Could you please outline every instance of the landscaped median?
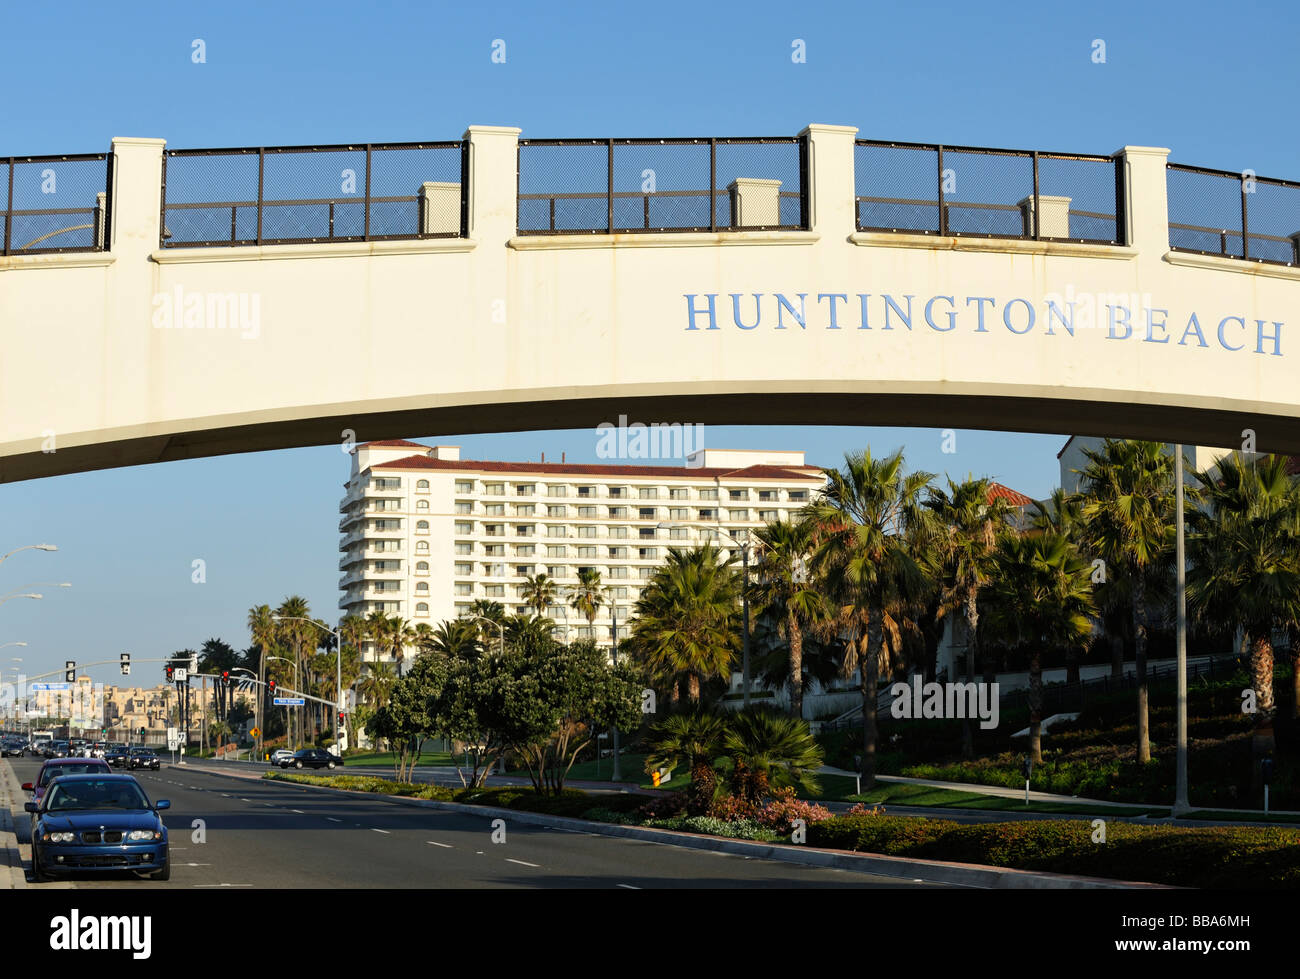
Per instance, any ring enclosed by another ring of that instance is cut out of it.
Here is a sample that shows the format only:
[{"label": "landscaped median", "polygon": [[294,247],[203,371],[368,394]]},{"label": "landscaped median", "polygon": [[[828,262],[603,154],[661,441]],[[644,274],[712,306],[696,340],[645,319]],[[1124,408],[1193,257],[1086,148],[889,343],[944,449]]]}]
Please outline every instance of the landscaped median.
[{"label": "landscaped median", "polygon": [[796,818],[804,820],[807,847],[918,860],[935,861],[1187,887],[1242,889],[1300,887],[1300,830],[1272,828],[1141,826],[1111,820],[1102,827],[1080,820],[1047,820],[967,825],[945,820],[894,816],[862,807],[838,816],[799,800],[777,800],[742,818],[683,815],[680,796],[592,795],[571,789],[558,796],[537,795],[528,787],[461,789],[398,782],[372,777],[268,772],[264,778],[339,789],[551,815],[608,824],[670,830],[773,844],[790,842]]}]

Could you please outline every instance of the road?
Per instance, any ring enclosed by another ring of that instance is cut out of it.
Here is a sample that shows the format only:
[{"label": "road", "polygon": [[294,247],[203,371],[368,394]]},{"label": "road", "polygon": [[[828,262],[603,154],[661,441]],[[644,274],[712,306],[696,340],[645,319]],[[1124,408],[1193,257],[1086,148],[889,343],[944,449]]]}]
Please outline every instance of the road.
[{"label": "road", "polygon": [[[493,843],[490,817],[419,808],[374,798],[358,798],[289,784],[231,778],[194,765],[164,766],[160,772],[135,772],[150,799],[170,798],[173,807],[162,815],[169,831],[173,868],[170,882],[156,882],[127,875],[30,885],[45,888],[372,888],[526,888],[901,887],[943,886],[918,880],[804,866],[776,861],[506,822],[506,842]],[[39,758],[7,759],[19,782],[33,781],[41,765]],[[14,818],[24,862],[30,868],[28,815],[20,811]],[[196,839],[195,821],[201,821],[204,840]]]}]

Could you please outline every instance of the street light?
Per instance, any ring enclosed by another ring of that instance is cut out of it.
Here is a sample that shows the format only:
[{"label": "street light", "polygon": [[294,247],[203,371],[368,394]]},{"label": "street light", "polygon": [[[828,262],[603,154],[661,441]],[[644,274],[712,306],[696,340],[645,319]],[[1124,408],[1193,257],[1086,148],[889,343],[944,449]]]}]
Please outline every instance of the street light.
[{"label": "street light", "polygon": [[500,647],[500,655],[504,657],[504,629],[502,625],[494,620],[481,615],[472,615],[467,618],[470,620],[480,620],[496,627],[499,633]]},{"label": "street light", "polygon": [[46,551],[58,551],[57,545],[45,544],[37,544],[35,545],[28,545],[14,549],[0,557],[0,563],[3,563],[7,558],[20,551],[30,549],[36,549]]},{"label": "street light", "polygon": [[[299,686],[299,681],[298,664],[291,660],[283,657],[273,656],[266,656],[267,661],[277,660],[289,663],[293,666],[295,673],[295,690],[297,693]],[[285,705],[286,713],[286,740],[289,741],[289,717],[288,704]]]},{"label": "street light", "polygon": [[0,597],[0,604],[4,604],[6,602],[15,598],[43,599],[43,595],[36,593],[27,593],[25,594],[17,594]]},{"label": "street light", "polygon": [[306,621],[334,636],[336,643],[336,702],[334,712],[334,728],[336,748],[340,743],[339,720],[339,713],[342,708],[341,675],[341,656],[342,650],[341,629],[331,630],[321,622],[316,620],[302,617],[284,616],[273,614],[271,618],[275,621]]},{"label": "street light", "polygon": [[740,532],[744,539],[740,540],[720,527],[706,524],[688,524],[668,522],[659,522],[656,529],[673,529],[687,527],[710,530],[719,535],[724,536],[741,551],[743,568],[742,575],[743,637],[742,649],[743,691],[743,705],[747,710],[750,705],[750,626],[748,589],[749,569],[749,557],[752,544],[751,534],[747,528],[742,528]]},{"label": "street light", "polygon": [[[611,782],[621,781],[619,738],[617,723],[616,721],[612,729],[613,738],[612,742],[613,758],[613,765],[611,775]],[[611,615],[612,663],[613,667],[617,668],[618,636],[618,604],[611,603],[610,607]],[[599,743],[596,757],[599,759]]]}]

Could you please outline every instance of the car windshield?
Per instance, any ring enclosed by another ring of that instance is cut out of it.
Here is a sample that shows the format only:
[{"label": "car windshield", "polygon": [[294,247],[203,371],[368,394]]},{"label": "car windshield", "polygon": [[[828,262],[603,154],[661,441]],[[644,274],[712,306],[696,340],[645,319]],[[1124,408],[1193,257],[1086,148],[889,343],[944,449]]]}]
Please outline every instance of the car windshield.
[{"label": "car windshield", "polygon": [[106,770],[104,765],[88,763],[84,764],[73,764],[52,766],[43,770],[40,776],[38,785],[45,786],[54,779],[62,776],[80,774],[94,774]]},{"label": "car windshield", "polygon": [[46,811],[93,810],[137,810],[149,808],[147,800],[140,788],[134,782],[123,779],[83,780],[55,783],[47,794]]}]

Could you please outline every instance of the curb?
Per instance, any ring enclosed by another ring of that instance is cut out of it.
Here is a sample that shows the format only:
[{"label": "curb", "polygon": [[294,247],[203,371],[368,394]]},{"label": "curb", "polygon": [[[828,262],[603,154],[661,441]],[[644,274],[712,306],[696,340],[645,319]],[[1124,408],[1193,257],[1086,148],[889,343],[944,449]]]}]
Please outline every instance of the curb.
[{"label": "curb", "polygon": [[0,887],[8,889],[24,889],[28,887],[12,815],[14,800],[24,801],[24,795],[9,762],[5,760],[0,765],[0,872]]},{"label": "curb", "polygon": [[913,881],[919,879],[935,883],[986,889],[1143,889],[1172,890],[1167,885],[1048,873],[951,862],[932,861],[798,846],[771,844],[642,827],[625,826],[502,808],[407,798],[293,782],[282,783],[299,787],[334,792],[359,798],[380,799],[390,803],[492,818],[501,818],[528,825],[541,826],[601,836],[618,837],[818,867],[831,868]]}]

